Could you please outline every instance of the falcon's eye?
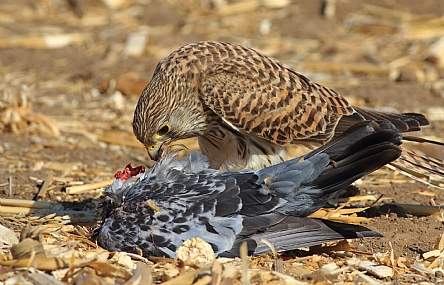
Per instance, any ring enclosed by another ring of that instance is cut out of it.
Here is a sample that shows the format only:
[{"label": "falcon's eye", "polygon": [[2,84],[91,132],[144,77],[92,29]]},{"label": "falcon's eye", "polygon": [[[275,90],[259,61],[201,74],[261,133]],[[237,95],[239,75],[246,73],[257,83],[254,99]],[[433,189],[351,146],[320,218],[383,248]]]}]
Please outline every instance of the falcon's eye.
[{"label": "falcon's eye", "polygon": [[162,136],[168,133],[169,131],[169,125],[170,124],[166,123],[158,130],[157,135]]}]

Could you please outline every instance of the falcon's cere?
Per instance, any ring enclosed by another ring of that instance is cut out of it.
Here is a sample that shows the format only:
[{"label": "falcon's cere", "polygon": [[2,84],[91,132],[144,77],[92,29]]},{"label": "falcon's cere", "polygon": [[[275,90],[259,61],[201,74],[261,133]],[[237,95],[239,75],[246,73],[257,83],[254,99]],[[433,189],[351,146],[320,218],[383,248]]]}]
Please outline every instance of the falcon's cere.
[{"label": "falcon's cere", "polygon": [[260,254],[270,251],[269,247],[259,241],[262,237],[272,243],[278,252],[342,239],[381,236],[364,227],[308,218],[306,217],[320,208],[330,199],[357,179],[398,158],[401,153],[401,134],[390,122],[379,123],[366,121],[357,124],[323,146],[301,157],[259,170],[243,170],[239,172],[221,172],[210,168],[206,158],[197,152],[192,152],[189,157],[179,160],[174,152],[165,151],[153,167],[138,177],[134,184],[130,179],[125,181],[117,180],[105,190],[106,199],[103,203],[103,223],[98,233],[98,244],[111,251],[142,252],[144,256],[152,255],[174,257],[176,250],[184,241],[194,237],[200,237],[211,245],[217,256],[238,256],[240,243],[247,241],[249,254]]},{"label": "falcon's cere", "polygon": [[414,113],[395,114],[364,109],[352,106],[340,95],[333,90],[316,83],[284,64],[253,49],[228,43],[208,41],[190,44],[180,48],[159,63],[150,82],[141,95],[134,114],[133,129],[136,136],[146,147],[151,158],[157,160],[162,149],[180,139],[197,137],[202,153],[209,158],[211,168],[227,171],[234,171],[245,168],[260,169],[286,160],[288,148],[296,144],[314,145],[318,146],[324,144],[342,133],[351,126],[361,121],[368,120],[391,121],[400,132],[416,131],[430,122],[422,115]]}]

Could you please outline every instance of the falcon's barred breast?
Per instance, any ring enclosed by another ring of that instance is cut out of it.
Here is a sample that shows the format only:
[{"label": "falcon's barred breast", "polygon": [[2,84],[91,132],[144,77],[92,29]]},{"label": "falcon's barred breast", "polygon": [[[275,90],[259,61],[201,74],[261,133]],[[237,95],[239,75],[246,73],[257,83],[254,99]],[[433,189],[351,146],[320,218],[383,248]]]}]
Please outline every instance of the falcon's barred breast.
[{"label": "falcon's barred breast", "polygon": [[429,124],[427,120],[422,114],[408,113],[402,114],[386,113],[363,109],[351,106],[345,99],[333,90],[316,83],[284,64],[253,49],[228,43],[207,41],[190,44],[178,49],[158,64],[152,79],[141,95],[134,114],[133,129],[136,136],[144,144],[152,158],[156,160],[162,148],[180,139],[197,137],[202,151],[209,159],[212,168],[232,171],[245,168],[258,169],[285,161],[288,148],[295,144],[318,145],[324,144],[358,122],[365,120],[386,120],[392,122],[401,132],[419,130],[421,126]]}]

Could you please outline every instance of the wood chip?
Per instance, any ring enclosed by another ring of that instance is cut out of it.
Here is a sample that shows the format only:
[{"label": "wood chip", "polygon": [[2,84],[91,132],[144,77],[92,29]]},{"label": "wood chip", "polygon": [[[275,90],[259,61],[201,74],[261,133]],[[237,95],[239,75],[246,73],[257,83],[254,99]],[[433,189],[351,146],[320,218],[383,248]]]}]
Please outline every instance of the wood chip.
[{"label": "wood chip", "polygon": [[438,250],[431,250],[433,251],[426,252],[422,254],[424,258],[424,259],[428,259],[432,257],[438,257],[440,255],[440,251]]},{"label": "wood chip", "polygon": [[9,246],[20,243],[15,233],[2,225],[0,225],[0,243],[5,244]]},{"label": "wood chip", "polygon": [[200,265],[205,265],[213,262],[215,258],[214,252],[210,244],[198,237],[192,238],[185,241],[182,246],[179,247],[176,251],[176,258],[181,260],[186,263],[192,263]]},{"label": "wood chip", "polygon": [[146,32],[136,32],[128,35],[127,40],[126,40],[124,49],[123,54],[126,57],[130,56],[133,57],[140,57],[144,53],[148,35],[147,34]]},{"label": "wood chip", "polygon": [[346,261],[348,265],[354,266],[361,270],[362,270],[366,271],[375,276],[379,278],[384,278],[391,277],[395,274],[394,273],[393,269],[387,266],[382,265],[369,261],[365,261],[355,258],[351,258]]},{"label": "wood chip", "polygon": [[47,191],[49,186],[52,182],[53,178],[53,170],[50,170],[42,186],[36,196],[37,198],[41,198],[45,197]]},{"label": "wood chip", "polygon": [[124,283],[124,285],[150,285],[154,284],[151,272],[151,270],[150,266],[140,261],[139,260],[136,264],[136,268],[131,278]]}]

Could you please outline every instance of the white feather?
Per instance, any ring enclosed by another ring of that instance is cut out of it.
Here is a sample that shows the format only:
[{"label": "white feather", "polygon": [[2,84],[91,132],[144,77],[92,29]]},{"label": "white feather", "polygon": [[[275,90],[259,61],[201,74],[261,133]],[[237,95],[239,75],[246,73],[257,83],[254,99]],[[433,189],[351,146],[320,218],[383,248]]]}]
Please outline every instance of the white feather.
[{"label": "white feather", "polygon": [[240,132],[238,128],[234,126],[234,125],[224,118],[222,116],[222,120],[233,129],[238,132]]}]

